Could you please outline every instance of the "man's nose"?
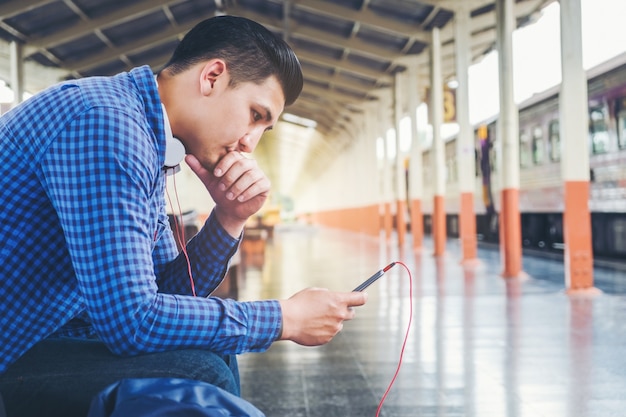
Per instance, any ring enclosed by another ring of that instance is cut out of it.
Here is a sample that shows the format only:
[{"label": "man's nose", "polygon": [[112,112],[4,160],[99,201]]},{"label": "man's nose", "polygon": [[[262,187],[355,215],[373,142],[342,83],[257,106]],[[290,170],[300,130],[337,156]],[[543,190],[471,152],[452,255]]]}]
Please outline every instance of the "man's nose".
[{"label": "man's nose", "polygon": [[239,151],[247,153],[252,153],[258,144],[262,135],[262,131],[261,133],[251,133],[247,134],[240,140],[239,145]]}]

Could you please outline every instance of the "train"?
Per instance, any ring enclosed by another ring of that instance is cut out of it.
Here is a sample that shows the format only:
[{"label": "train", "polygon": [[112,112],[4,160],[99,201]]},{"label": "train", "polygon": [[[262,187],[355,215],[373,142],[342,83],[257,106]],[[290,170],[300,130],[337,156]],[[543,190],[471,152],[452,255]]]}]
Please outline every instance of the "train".
[{"label": "train", "polygon": [[[586,71],[589,119],[588,139],[590,189],[589,204],[592,227],[592,241],[594,258],[620,261],[626,256],[626,52]],[[518,104],[519,116],[519,155],[520,177],[519,204],[521,219],[522,247],[549,253],[562,253],[564,249],[563,228],[564,188],[560,165],[562,146],[559,129],[559,84]],[[497,115],[474,126],[476,192],[474,201],[476,216],[477,238],[480,242],[499,243],[498,216],[500,187],[497,160]],[[449,237],[459,237],[459,195],[456,163],[457,144],[455,135],[445,141],[446,191],[445,199],[447,231]],[[429,179],[431,149],[425,148],[422,157],[424,173],[424,232],[430,233],[432,208],[426,197],[433,195]]]}]

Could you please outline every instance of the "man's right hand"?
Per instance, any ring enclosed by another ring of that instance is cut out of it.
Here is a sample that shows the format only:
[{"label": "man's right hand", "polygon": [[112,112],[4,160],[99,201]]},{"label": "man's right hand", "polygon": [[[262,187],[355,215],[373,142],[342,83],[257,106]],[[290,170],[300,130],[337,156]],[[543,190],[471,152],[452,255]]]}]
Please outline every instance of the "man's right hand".
[{"label": "man's right hand", "polygon": [[356,313],[351,307],[362,306],[367,300],[367,294],[363,292],[332,292],[326,289],[316,288],[308,288],[297,293],[288,299],[280,301],[282,311],[283,329],[280,340],[290,340],[302,345],[309,346],[321,345],[330,341],[343,327],[343,321],[353,319]]}]

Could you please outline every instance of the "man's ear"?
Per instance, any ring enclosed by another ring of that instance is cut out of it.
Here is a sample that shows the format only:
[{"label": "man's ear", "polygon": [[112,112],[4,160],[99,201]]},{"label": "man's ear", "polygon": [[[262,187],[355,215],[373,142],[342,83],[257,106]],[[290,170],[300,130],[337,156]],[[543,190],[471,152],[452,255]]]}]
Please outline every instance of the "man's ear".
[{"label": "man's ear", "polygon": [[202,69],[200,76],[201,95],[209,95],[214,89],[217,82],[225,82],[226,64],[222,59],[212,59],[206,63]]}]

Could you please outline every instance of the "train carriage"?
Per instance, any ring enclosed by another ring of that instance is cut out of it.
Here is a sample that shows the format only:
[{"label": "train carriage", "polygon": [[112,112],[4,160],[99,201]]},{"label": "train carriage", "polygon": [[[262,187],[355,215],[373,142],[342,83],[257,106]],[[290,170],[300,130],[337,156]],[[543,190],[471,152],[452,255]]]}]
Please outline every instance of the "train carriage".
[{"label": "train carriage", "polygon": [[[601,258],[619,258],[626,255],[626,52],[588,71],[589,146],[586,150],[590,156],[590,192],[589,207],[591,212],[594,256]],[[520,192],[519,197],[523,247],[560,253],[564,248],[562,217],[564,206],[563,183],[561,175],[561,152],[566,140],[560,137],[559,120],[559,86],[555,86],[519,104],[519,146]],[[497,116],[478,124],[475,128],[476,184],[475,206],[478,240],[498,243],[499,179]],[[456,137],[451,137],[445,144],[447,181],[446,188],[447,231],[450,237],[459,237],[458,217],[459,203],[458,174],[456,170]],[[424,179],[428,178],[430,168],[430,149],[425,149],[423,156]],[[427,202],[424,211],[425,232],[429,230],[431,209]],[[430,182],[425,180],[424,199],[432,197]]]}]

